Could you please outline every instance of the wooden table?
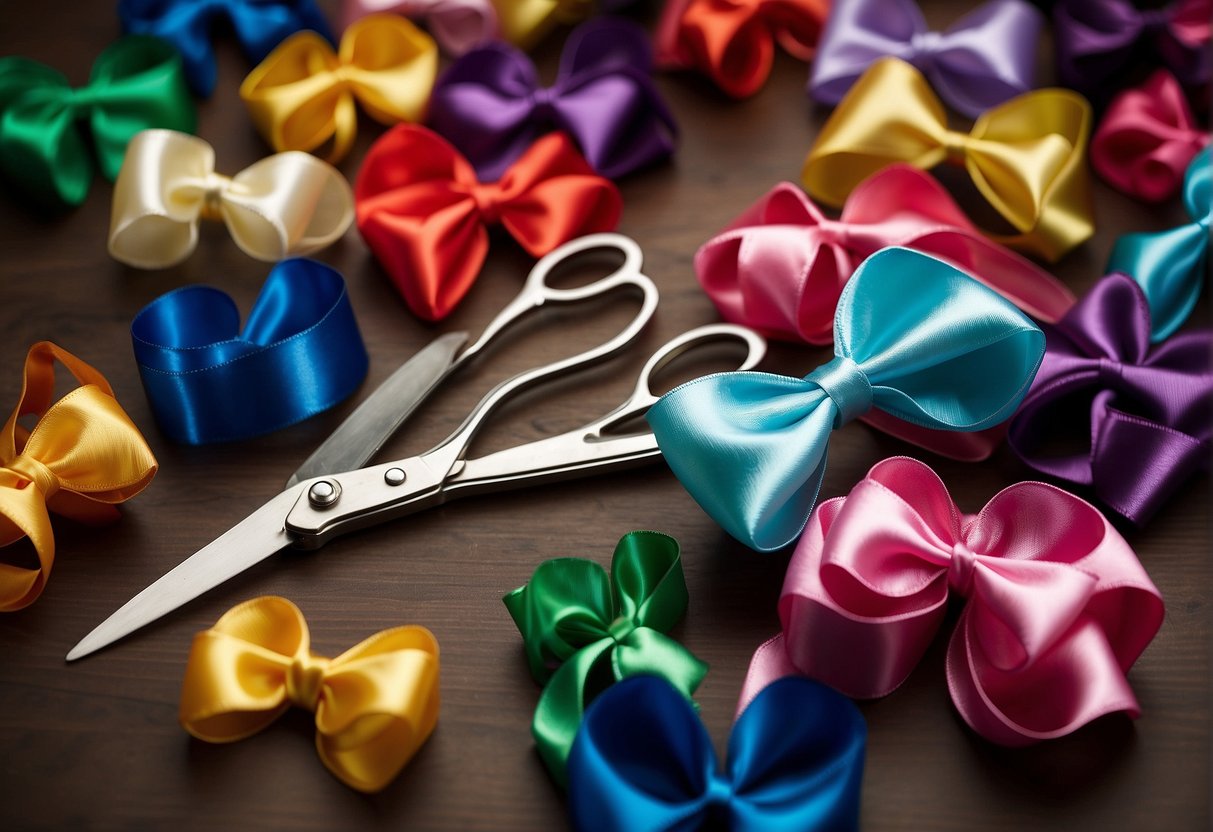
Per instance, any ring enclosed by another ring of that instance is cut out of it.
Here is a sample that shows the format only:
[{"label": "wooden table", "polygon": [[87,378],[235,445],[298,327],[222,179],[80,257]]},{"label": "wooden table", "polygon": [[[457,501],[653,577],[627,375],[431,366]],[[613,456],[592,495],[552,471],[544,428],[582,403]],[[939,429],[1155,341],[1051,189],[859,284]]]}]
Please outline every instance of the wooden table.
[{"label": "wooden table", "polygon": [[[114,526],[96,530],[56,519],[57,562],[45,595],[27,610],[0,616],[0,829],[262,829],[554,829],[564,825],[565,802],[533,751],[529,728],[539,689],[528,674],[519,637],[500,600],[546,558],[577,555],[607,564],[618,537],[632,529],[664,530],[681,542],[692,604],[674,635],[712,666],[696,697],[717,747],[723,751],[751,651],[778,628],[775,606],[788,554],[756,555],[730,539],[696,506],[662,464],[573,483],[462,501],[340,541],[316,553],[280,554],[105,652],[68,666],[62,658],[72,645],[126,599],[258,506],[364,395],[435,335],[460,328],[477,333],[519,287],[530,263],[514,244],[499,238],[475,290],[447,321],[432,327],[413,319],[354,231],[319,257],[344,273],[372,359],[369,377],[353,399],[328,413],[256,441],[198,448],[173,445],[155,426],[132,359],[128,325],[140,307],[169,289],[201,282],[228,290],[247,311],[269,267],[240,253],[219,226],[207,225],[196,253],[176,269],[144,273],[118,265],[105,252],[111,186],[97,178],[83,207],[51,220],[28,216],[14,199],[0,199],[0,330],[6,334],[0,369],[0,402],[16,402],[24,350],[35,341],[50,338],[102,369],[159,457],[160,473]],[[1017,752],[993,746],[967,730],[950,703],[945,683],[943,633],[905,685],[886,699],[862,704],[870,731],[861,823],[871,830],[1197,830],[1210,823],[1210,495],[1207,475],[1191,483],[1144,531],[1127,534],[1168,603],[1164,627],[1129,675],[1145,714],[1137,724],[1116,715],[1062,739]],[[411,622],[431,627],[442,646],[442,712],[438,730],[398,779],[377,796],[356,794],[329,775],[315,755],[310,715],[294,711],[254,738],[222,747],[191,740],[175,719],[189,640],[236,603],[261,594],[286,595],[305,611],[318,652],[333,655],[381,628]],[[483,451],[573,428],[623,399],[645,357],[668,337],[717,317],[690,270],[695,248],[776,181],[796,178],[809,143],[827,113],[805,103],[805,66],[780,54],[769,84],[750,101],[728,101],[697,77],[664,75],[658,80],[684,132],[675,162],[623,181],[626,208],[620,230],[639,241],[663,300],[639,347],[586,378],[512,408],[476,445]],[[621,302],[593,319],[559,314],[531,327],[442,388],[385,452],[398,457],[424,450],[443,437],[496,379],[609,336],[633,309]],[[120,33],[110,2],[54,9],[34,3],[7,3],[0,26],[0,50],[48,62],[82,84],[97,53]],[[970,512],[1007,484],[1032,477],[1006,448],[985,464],[962,464],[935,458],[855,423],[834,436],[822,497],[844,494],[878,459],[905,452],[928,460]],[[230,37],[220,38],[218,91],[199,105],[199,134],[216,146],[220,170],[231,174],[267,154],[235,92],[249,67]],[[1099,233],[1056,270],[1080,294],[1099,275],[1114,237],[1123,231],[1166,227],[1181,220],[1179,205],[1151,210],[1097,183]],[[766,366],[794,374],[818,364],[827,350],[777,346]],[[356,149],[341,167],[350,178],[381,127],[364,120]],[[967,5],[957,0],[924,3],[933,26],[945,26]],[[563,37],[553,36],[537,53],[546,79],[553,75]],[[972,188],[951,176],[947,181],[975,217],[986,217]]]}]

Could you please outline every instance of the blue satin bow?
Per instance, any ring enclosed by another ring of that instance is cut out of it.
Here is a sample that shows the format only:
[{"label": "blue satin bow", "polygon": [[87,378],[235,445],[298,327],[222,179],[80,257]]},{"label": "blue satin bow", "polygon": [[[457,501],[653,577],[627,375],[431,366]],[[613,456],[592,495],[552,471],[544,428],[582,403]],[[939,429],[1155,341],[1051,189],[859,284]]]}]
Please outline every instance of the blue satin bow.
[{"label": "blue satin bow", "polygon": [[130,326],[134,349],[144,387],[159,425],[172,440],[192,445],[237,440],[272,432],[326,410],[351,394],[367,374],[368,358],[341,275],[327,265],[307,259],[285,259],[270,271],[242,333],[238,308],[226,293],[206,286],[188,286],[162,295],[139,312]]},{"label": "blue satin bow", "polygon": [[216,63],[209,37],[212,27],[219,18],[229,21],[247,57],[254,62],[260,62],[284,39],[298,31],[310,28],[333,42],[333,36],[325,19],[314,0],[120,0],[118,10],[123,32],[155,35],[172,43],[181,54],[190,88],[204,98],[212,93],[216,79]]},{"label": "blue satin bow", "polygon": [[807,832],[857,829],[866,736],[865,722],[852,701],[818,682],[795,676],[779,679],[763,689],[737,719],[731,734],[725,771],[720,773],[709,736],[688,701],[662,678],[638,675],[610,686],[587,710],[569,758],[569,805],[574,828],[599,832],[651,832],[699,828],[708,818],[726,820],[732,830]]},{"label": "blue satin bow", "polygon": [[870,256],[855,272],[839,299],[834,324],[835,358],[802,379],[756,372],[721,373],[693,380],[669,392],[652,407],[647,416],[667,462],[689,493],[726,531],[752,548],[767,552],[788,544],[800,534],[816,501],[825,466],[830,432],[873,408],[926,428],[968,432],[984,430],[1010,417],[1026,393],[1043,357],[1044,337],[1040,329],[1005,299],[945,262],[905,248],[886,248]]},{"label": "blue satin bow", "polygon": [[1114,245],[1107,268],[1107,272],[1122,272],[1131,276],[1142,286],[1149,304],[1152,322],[1151,341],[1156,343],[1167,338],[1181,326],[1193,310],[1207,277],[1210,241],[1210,222],[1213,217],[1213,149],[1207,147],[1189,162],[1184,181],[1184,204],[1193,222],[1160,232],[1144,232],[1121,235]]}]

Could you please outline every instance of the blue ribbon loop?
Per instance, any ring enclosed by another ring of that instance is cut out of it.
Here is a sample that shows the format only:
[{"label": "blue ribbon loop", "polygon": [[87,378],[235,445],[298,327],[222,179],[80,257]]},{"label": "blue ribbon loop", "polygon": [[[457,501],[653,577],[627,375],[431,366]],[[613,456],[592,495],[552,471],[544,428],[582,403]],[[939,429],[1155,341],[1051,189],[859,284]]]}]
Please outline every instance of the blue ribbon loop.
[{"label": "blue ribbon loop", "polygon": [[325,264],[306,259],[288,259],[276,264],[267,278],[242,332],[238,308],[225,292],[206,286],[187,286],[159,297],[139,312],[130,326],[134,350],[144,387],[159,425],[173,441],[194,445],[245,439],[286,427],[330,408],[351,394],[366,376],[369,360],[341,274]]}]

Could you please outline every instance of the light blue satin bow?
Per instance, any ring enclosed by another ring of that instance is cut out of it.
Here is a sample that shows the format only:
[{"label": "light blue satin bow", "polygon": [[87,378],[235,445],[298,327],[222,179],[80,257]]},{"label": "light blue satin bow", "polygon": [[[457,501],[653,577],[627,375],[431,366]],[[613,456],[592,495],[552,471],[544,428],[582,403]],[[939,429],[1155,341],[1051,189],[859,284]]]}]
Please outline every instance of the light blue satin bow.
[{"label": "light blue satin bow", "polygon": [[835,358],[802,379],[756,372],[722,373],[693,380],[667,393],[647,413],[667,463],[694,499],[729,533],[752,548],[767,552],[788,544],[800,534],[814,505],[825,467],[829,433],[873,408],[926,428],[968,432],[984,430],[1010,417],[1027,391],[1044,355],[1044,335],[1037,326],[1001,296],[941,260],[903,248],[886,248],[870,256],[855,272],[839,299],[834,324]]},{"label": "light blue satin bow", "polygon": [[1184,181],[1184,203],[1192,222],[1164,231],[1125,234],[1118,238],[1113,248],[1107,268],[1107,272],[1122,272],[1131,276],[1142,286],[1149,304],[1152,323],[1151,342],[1159,342],[1173,334],[1191,314],[1207,277],[1210,241],[1210,223],[1213,218],[1213,149],[1207,147],[1189,162]]},{"label": "light blue satin bow", "polygon": [[748,831],[839,832],[856,829],[867,731],[861,714],[849,699],[819,683],[796,675],[777,680],[762,690],[738,718],[731,733],[725,770],[720,773],[711,741],[689,702],[664,680],[654,676],[637,676],[619,682],[602,693],[589,708],[574,743],[568,765],[570,814],[575,829],[599,832],[649,832],[697,829],[710,817],[728,821],[728,828]]}]

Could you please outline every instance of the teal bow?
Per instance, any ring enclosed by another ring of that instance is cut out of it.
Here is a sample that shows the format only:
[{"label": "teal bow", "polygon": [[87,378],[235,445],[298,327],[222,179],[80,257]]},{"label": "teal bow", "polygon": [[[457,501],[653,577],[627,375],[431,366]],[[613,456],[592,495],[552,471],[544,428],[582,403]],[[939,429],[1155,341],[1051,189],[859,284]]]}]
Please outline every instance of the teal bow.
[{"label": "teal bow", "polygon": [[816,501],[825,466],[830,432],[873,408],[922,427],[956,431],[981,431],[1009,418],[1026,393],[1043,357],[1044,337],[1040,329],[1005,299],[945,262],[905,248],[885,248],[864,261],[841,294],[835,317],[835,359],[801,379],[756,372],[721,373],[693,380],[664,395],[649,411],[648,418],[667,462],[692,497],[729,533],[752,548],[768,552],[788,544],[800,534]]}]

